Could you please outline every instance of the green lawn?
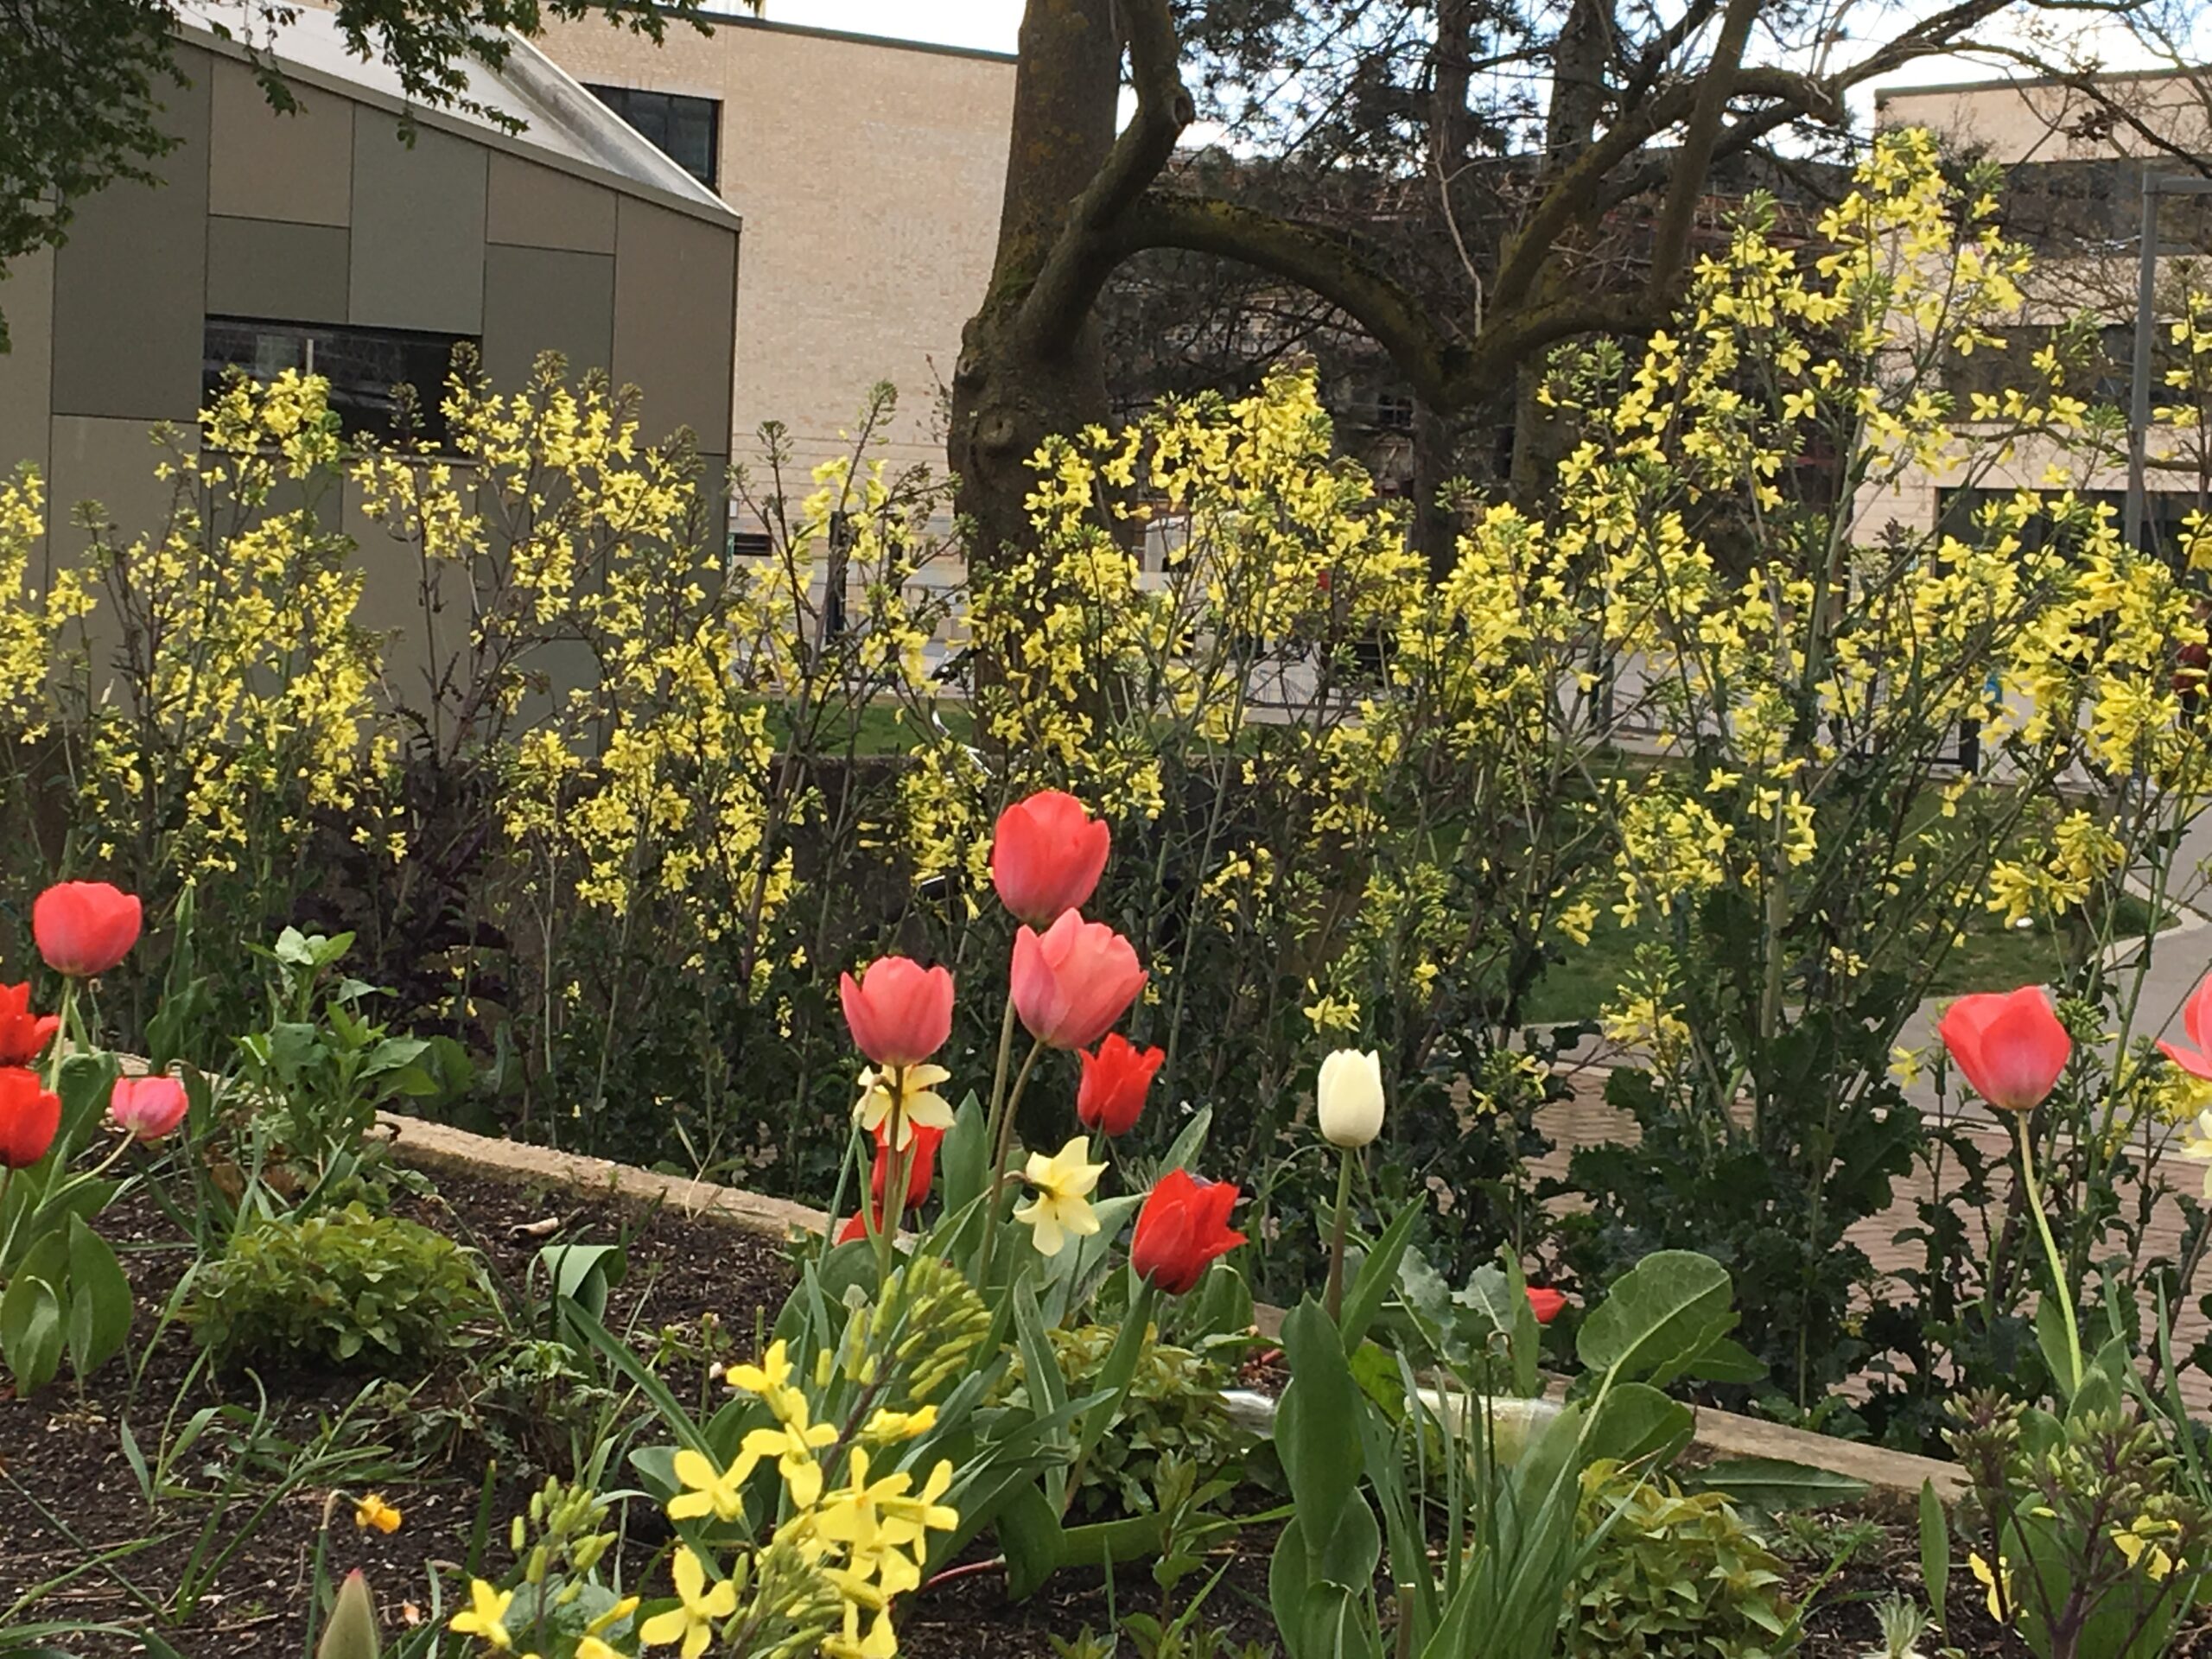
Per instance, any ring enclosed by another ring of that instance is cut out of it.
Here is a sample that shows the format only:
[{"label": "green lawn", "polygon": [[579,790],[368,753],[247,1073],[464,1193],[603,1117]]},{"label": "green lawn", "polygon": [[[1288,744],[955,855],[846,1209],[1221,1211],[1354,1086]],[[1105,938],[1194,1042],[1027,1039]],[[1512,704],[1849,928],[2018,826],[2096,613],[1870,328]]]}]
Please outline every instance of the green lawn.
[{"label": "green lawn", "polygon": [[[1968,920],[1965,942],[1947,953],[1929,989],[1939,995],[1982,989],[2009,989],[2024,983],[2048,982],[2065,968],[2067,943],[2062,934],[2039,924],[2025,929],[2004,927],[2000,918],[1985,912]],[[1554,964],[1531,996],[1527,1018],[1538,1024],[1591,1018],[1611,995],[1640,944],[1662,942],[1666,925],[1648,917],[1634,930],[1623,928],[1609,912],[1602,915],[1587,948],[1570,948],[1565,961]],[[2122,899],[2114,931],[2118,938],[2140,938],[2148,929],[2149,906],[2131,897]]]}]

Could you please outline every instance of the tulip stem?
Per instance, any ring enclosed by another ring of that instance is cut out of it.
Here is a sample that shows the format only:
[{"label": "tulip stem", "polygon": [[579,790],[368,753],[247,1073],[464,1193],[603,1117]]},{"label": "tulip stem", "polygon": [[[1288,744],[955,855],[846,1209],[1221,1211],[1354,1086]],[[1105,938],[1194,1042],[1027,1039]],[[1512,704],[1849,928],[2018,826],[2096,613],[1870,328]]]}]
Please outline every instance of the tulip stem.
[{"label": "tulip stem", "polygon": [[1351,1185],[1354,1148],[1340,1148],[1340,1166],[1325,1306],[1332,1324],[1339,1319],[1344,1290],[1344,1264]]},{"label": "tulip stem", "polygon": [[2069,1401],[2082,1385],[2083,1367],[2077,1320],[2063,1262],[2047,1218],[2042,1196],[2036,1177],[2027,1113],[2018,1115],[2020,1155],[2024,1185],[2053,1276],[2052,1293],[2058,1301],[2068,1342],[2068,1360],[2070,1370],[2067,1389]]},{"label": "tulip stem", "polygon": [[78,981],[73,976],[64,978],[57,1026],[52,1042],[45,1087],[48,1092],[58,1093],[62,1062],[71,1046]]},{"label": "tulip stem", "polygon": [[[982,1242],[976,1282],[979,1288],[987,1286],[999,1222],[1000,1196],[1007,1185],[1006,1166],[1010,1149],[1015,1107],[1044,1045],[1035,1039],[1014,1079],[997,1125],[986,1198],[986,1226]],[[1007,1034],[1011,1034],[1012,1006],[1010,1002]]]},{"label": "tulip stem", "polygon": [[[1001,1115],[1011,1116],[1005,1098],[1017,1012],[1014,1003],[1009,995],[1003,1011],[987,1128],[987,1143],[998,1150],[996,1155],[1001,1164],[1004,1154],[1001,1136]],[[994,1163],[993,1174],[1001,1173],[999,1163]]]},{"label": "tulip stem", "polygon": [[874,1240],[877,1270],[877,1294],[880,1300],[889,1279],[893,1243],[904,1208],[906,1149],[899,1145],[902,1136],[911,1134],[906,1120],[905,1066],[891,1067],[892,1106],[886,1122],[888,1150],[886,1161],[884,1192],[880,1203],[874,1202],[873,1194],[863,1191],[862,1214],[872,1215],[878,1227]]}]

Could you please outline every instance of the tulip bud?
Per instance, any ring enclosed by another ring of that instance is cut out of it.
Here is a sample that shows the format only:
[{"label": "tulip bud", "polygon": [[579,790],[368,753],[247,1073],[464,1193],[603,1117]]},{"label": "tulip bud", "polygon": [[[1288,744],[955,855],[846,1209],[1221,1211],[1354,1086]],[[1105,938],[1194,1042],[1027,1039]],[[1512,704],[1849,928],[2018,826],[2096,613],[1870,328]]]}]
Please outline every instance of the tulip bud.
[{"label": "tulip bud", "polygon": [[1374,1141],[1383,1123],[1385,1103],[1379,1052],[1343,1049],[1330,1052],[1320,1065],[1317,1082],[1317,1105],[1319,1127],[1325,1138],[1338,1147],[1357,1150]]}]

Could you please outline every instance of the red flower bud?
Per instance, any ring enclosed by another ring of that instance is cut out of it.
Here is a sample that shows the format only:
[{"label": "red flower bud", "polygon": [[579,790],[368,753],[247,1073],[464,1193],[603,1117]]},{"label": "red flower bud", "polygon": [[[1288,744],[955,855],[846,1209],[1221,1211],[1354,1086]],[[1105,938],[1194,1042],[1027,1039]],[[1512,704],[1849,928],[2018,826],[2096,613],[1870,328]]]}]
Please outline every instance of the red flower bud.
[{"label": "red flower bud", "polygon": [[1080,1049],[1097,1042],[1130,1006],[1147,979],[1132,945],[1109,925],[1084,922],[1078,912],[1069,910],[1041,936],[1025,925],[1017,931],[1011,963],[1010,990],[1018,1014],[1033,1036],[1052,1048]]},{"label": "red flower bud", "polygon": [[880,958],[869,964],[858,982],[849,972],[840,977],[842,1010],[856,1046],[880,1066],[906,1066],[923,1061],[942,1046],[949,1037],[953,1001],[953,980],[942,966],[925,969],[905,957],[892,956]]},{"label": "red flower bud", "polygon": [[10,1169],[22,1169],[38,1162],[49,1149],[60,1127],[60,1103],[58,1096],[45,1090],[35,1073],[20,1067],[0,1068],[0,1165]]},{"label": "red flower bud", "polygon": [[1086,903],[1097,886],[1109,852],[1110,833],[1104,822],[1091,818],[1083,802],[1063,791],[1044,790],[1006,809],[996,823],[990,861],[994,884],[1007,909],[1020,920],[1037,927],[1050,927],[1063,913]]},{"label": "red flower bud", "polygon": [[[912,1128],[912,1139],[906,1154],[907,1167],[905,1209],[915,1209],[926,1200],[933,1184],[935,1158],[944,1136],[944,1131],[916,1123]],[[876,1132],[876,1147],[871,1178],[871,1194],[879,1215],[888,1178],[891,1153],[884,1133],[888,1119]]]},{"label": "red flower bud", "polygon": [[12,987],[0,986],[0,1065],[29,1065],[39,1058],[59,1027],[59,1015],[34,1015],[29,1009],[30,986],[28,981]]},{"label": "red flower bud", "polygon": [[1541,1325],[1548,1325],[1561,1313],[1568,1303],[1564,1294],[1553,1288],[1530,1286],[1525,1288],[1536,1322]]},{"label": "red flower bud", "polygon": [[110,1114],[115,1122],[142,1141],[159,1140],[174,1131],[188,1113],[188,1101],[183,1083],[173,1076],[156,1075],[118,1079],[111,1094]]},{"label": "red flower bud", "polygon": [[1130,1255],[1131,1265],[1141,1279],[1170,1294],[1180,1295],[1193,1288],[1211,1262],[1246,1242],[1245,1236],[1227,1227],[1228,1216],[1240,1195],[1234,1184],[1198,1180],[1178,1168],[1161,1177],[1146,1199],[1135,1228]]},{"label": "red flower bud", "polygon": [[1938,1035],[1972,1087],[1992,1106],[2020,1113],[2031,1110],[2051,1092],[2071,1053],[2071,1040],[2041,988],[2030,986],[2008,994],[1977,994],[1961,996],[1950,1004],[1938,1024]]},{"label": "red flower bud", "polygon": [[48,888],[34,901],[33,925],[35,941],[46,962],[57,971],[71,977],[91,977],[112,969],[126,957],[139,938],[143,918],[140,900],[105,882],[64,882]]},{"label": "red flower bud", "polygon": [[1150,1086],[1166,1056],[1158,1046],[1139,1050],[1117,1032],[1105,1037],[1096,1052],[1080,1051],[1081,1077],[1076,1108],[1080,1122],[1112,1137],[1126,1134],[1135,1126],[1143,1109]]}]

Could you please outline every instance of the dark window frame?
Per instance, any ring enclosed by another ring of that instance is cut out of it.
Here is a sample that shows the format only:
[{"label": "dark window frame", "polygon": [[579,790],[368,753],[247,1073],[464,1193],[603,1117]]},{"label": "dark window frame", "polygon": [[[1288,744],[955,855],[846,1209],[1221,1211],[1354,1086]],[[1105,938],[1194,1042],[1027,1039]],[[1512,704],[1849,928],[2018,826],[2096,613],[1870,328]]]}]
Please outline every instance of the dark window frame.
[{"label": "dark window frame", "polygon": [[[395,436],[393,387],[404,383],[416,391],[418,418],[415,435],[439,452],[446,449],[448,435],[442,408],[454,347],[466,344],[481,353],[481,336],[212,313],[203,317],[202,396],[212,401],[227,370],[235,366],[264,381],[288,366],[322,376],[330,385],[329,407],[339,416],[341,433],[348,437],[367,435],[387,440]],[[281,365],[258,356],[251,363],[219,349],[219,333],[233,330],[237,345],[250,334],[257,346],[289,340],[302,348]],[[397,378],[378,381],[364,374],[346,374],[342,347],[364,354],[379,351],[396,356],[403,372]]]},{"label": "dark window frame", "polygon": [[[675,163],[711,191],[718,191],[723,99],[702,94],[678,92],[659,89],[584,83],[585,90]],[[705,115],[704,173],[690,164],[665,139],[676,117],[682,112],[678,106],[702,106]],[[645,102],[657,99],[662,106],[658,124],[664,137],[656,138],[651,127],[637,118],[645,113]]]}]

